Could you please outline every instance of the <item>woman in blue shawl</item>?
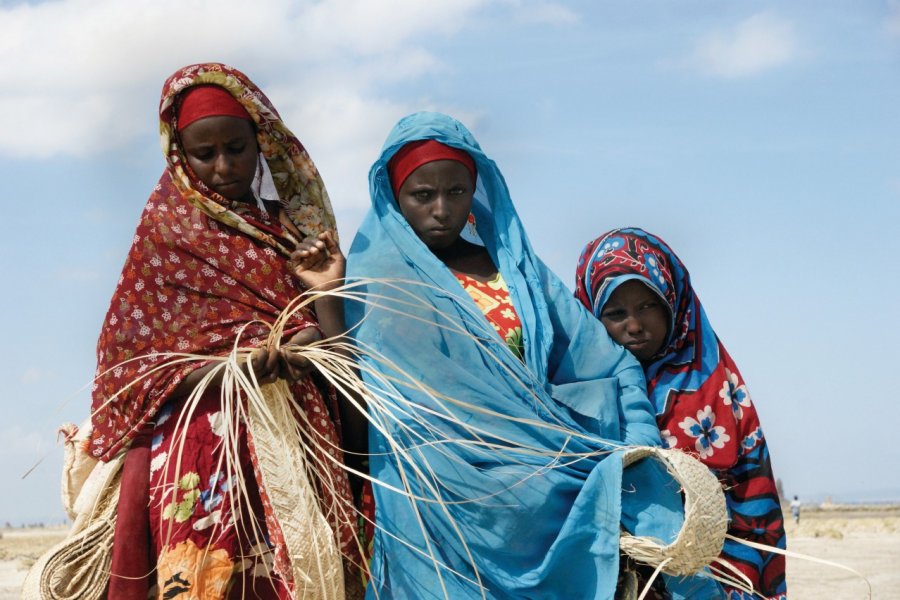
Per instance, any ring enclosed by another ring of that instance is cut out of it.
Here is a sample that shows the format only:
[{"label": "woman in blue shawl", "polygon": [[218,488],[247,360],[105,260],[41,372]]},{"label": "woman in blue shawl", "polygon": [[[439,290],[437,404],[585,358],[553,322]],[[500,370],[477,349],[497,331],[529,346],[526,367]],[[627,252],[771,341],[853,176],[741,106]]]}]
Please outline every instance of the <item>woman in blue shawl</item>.
[{"label": "woman in blue shawl", "polygon": [[[639,363],[618,345],[535,255],[515,211],[502,174],[463,125],[446,115],[422,112],[405,117],[394,127],[370,173],[371,209],[352,244],[347,265],[348,283],[359,282],[365,302],[346,302],[348,325],[361,352],[360,371],[381,400],[370,404],[370,455],[376,507],[376,529],[369,598],[532,598],[613,599],[619,568],[619,527],[670,542],[683,522],[678,487],[658,465],[646,460],[622,470],[622,445],[659,445],[660,439]],[[504,297],[520,323],[521,336],[500,336],[485,307],[493,302],[468,288],[481,282]],[[705,575],[666,580],[674,598],[714,598],[719,586]],[[460,216],[459,203],[470,203],[480,245],[456,239],[471,220]],[[444,201],[450,208],[428,212],[424,205]]]}]

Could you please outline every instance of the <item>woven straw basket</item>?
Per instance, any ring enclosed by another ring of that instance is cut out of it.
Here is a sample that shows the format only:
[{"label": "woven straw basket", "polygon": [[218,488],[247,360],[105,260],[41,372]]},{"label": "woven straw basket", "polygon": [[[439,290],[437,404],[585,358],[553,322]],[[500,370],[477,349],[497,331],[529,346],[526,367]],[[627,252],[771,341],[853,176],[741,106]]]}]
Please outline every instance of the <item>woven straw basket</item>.
[{"label": "woven straw basket", "polygon": [[114,536],[116,509],[119,493],[119,482],[124,454],[106,463],[97,462],[78,492],[70,513],[76,516],[71,530],[64,540],[51,548],[36,561],[27,574],[22,590],[22,600],[98,600],[105,597],[110,570],[112,541]]},{"label": "woven straw basket", "polygon": [[683,488],[685,521],[675,540],[666,546],[654,538],[635,536],[622,532],[620,539],[620,549],[635,561],[655,567],[665,563],[661,569],[664,573],[677,576],[691,575],[709,565],[722,552],[728,521],[725,499],[720,483],[707,467],[698,460],[679,450],[650,447],[637,447],[626,450],[623,457],[624,468],[640,460],[651,457],[663,463],[674,478]]}]

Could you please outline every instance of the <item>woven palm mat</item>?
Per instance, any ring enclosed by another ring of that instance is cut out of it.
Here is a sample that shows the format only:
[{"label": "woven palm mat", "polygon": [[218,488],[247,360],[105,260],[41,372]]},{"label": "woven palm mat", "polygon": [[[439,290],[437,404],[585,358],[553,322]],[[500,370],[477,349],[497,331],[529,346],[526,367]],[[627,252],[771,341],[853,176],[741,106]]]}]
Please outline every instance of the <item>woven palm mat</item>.
[{"label": "woven palm mat", "polygon": [[314,470],[297,440],[296,419],[287,400],[291,393],[283,380],[261,386],[264,408],[253,402],[249,403],[249,427],[255,449],[261,480],[282,533],[290,562],[295,597],[313,600],[344,600],[345,596],[342,558],[332,529],[321,510],[310,477]]}]

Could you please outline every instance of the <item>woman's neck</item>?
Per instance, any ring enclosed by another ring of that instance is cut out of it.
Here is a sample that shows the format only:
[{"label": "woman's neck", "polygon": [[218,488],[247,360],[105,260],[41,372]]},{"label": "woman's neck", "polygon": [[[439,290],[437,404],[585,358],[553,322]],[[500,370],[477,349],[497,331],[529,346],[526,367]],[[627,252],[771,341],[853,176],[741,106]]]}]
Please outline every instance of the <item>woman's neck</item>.
[{"label": "woman's neck", "polygon": [[446,248],[432,250],[436,257],[452,270],[480,281],[489,281],[497,275],[497,269],[487,251],[483,246],[479,246],[458,238],[452,245]]}]

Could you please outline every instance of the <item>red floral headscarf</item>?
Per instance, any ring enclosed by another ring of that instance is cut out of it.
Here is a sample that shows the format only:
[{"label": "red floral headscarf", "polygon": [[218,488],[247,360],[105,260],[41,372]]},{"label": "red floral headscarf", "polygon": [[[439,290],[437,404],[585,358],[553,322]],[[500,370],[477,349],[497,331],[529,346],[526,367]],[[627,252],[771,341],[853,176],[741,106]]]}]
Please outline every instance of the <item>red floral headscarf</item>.
[{"label": "red floral headscarf", "polygon": [[[194,85],[217,84],[239,101],[255,123],[259,148],[271,172],[285,213],[302,236],[309,237],[335,227],[334,215],[321,178],[301,143],[286,127],[264,94],[242,72],[216,62],[184,67],[164,83],[160,105],[161,144],[168,163],[143,212],[101,332],[98,347],[98,371],[93,390],[91,454],[106,461],[127,445],[133,436],[156,412],[198,363],[157,368],[171,361],[170,353],[224,355],[233,348],[240,331],[245,328],[240,345],[261,345],[268,333],[267,327],[300,291],[285,264],[297,237],[280,224],[275,212],[226,199],[211,191],[193,175],[184,156],[177,133],[177,102],[180,94]],[[297,315],[286,331],[287,336],[316,323],[312,314]]]}]

